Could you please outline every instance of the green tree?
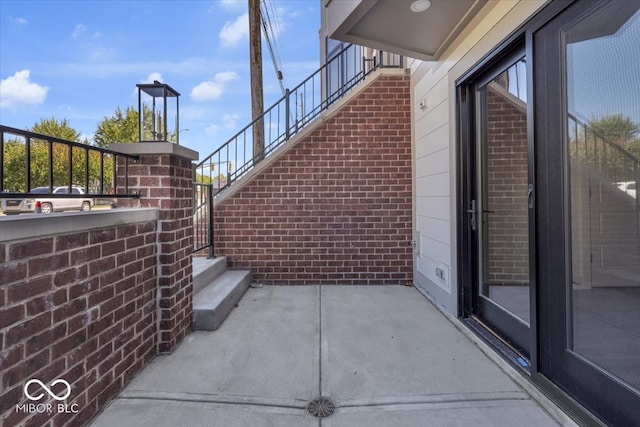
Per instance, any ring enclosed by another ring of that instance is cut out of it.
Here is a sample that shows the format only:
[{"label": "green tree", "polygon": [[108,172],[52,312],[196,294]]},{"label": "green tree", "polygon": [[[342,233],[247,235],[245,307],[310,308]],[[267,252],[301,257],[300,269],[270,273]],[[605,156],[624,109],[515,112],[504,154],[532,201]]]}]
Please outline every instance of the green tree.
[{"label": "green tree", "polygon": [[621,114],[615,114],[613,115],[607,115],[600,118],[593,118],[588,122],[588,126],[593,130],[595,134],[607,141],[611,142],[623,147],[629,143],[634,141],[640,132],[640,125],[632,121],[629,117],[625,117]]},{"label": "green tree", "polygon": [[97,146],[105,148],[112,143],[131,143],[139,141],[139,113],[132,107],[127,107],[124,112],[118,107],[112,116],[106,117],[99,123],[94,137],[94,141]]},{"label": "green tree", "polygon": [[[70,126],[68,121],[66,118],[59,122],[53,117],[49,119],[40,119],[40,121],[35,123],[31,130],[32,132],[63,139],[68,141],[81,142],[81,134],[76,130]],[[85,138],[84,143],[89,143]]]},{"label": "green tree", "polygon": [[570,154],[588,164],[591,169],[603,177],[605,177],[613,182],[635,180],[637,171],[637,162],[640,157],[640,124],[634,123],[631,119],[620,114],[614,114],[590,119],[586,125],[578,123],[578,133],[571,142],[570,149]]},{"label": "green tree", "polygon": [[26,150],[26,143],[22,140],[13,138],[4,142],[3,159],[4,172],[3,181],[3,187],[11,192],[26,192]]}]

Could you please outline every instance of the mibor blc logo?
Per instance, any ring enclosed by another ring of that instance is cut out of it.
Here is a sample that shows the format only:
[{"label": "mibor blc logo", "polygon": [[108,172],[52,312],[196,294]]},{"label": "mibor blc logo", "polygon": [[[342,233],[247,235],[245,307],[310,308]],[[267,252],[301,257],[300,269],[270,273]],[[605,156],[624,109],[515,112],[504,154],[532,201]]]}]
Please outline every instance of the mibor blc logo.
[{"label": "mibor blc logo", "polygon": [[[48,386],[38,379],[32,379],[26,382],[23,388],[24,396],[33,403],[16,404],[16,412],[35,413],[76,413],[79,411],[78,404],[67,405],[64,401],[71,395],[72,389],[71,385],[65,380],[60,378],[55,380]],[[54,387],[61,383],[64,387],[57,386],[54,393]],[[49,398],[58,402],[56,403],[51,403]],[[47,394],[48,398],[41,402]]]}]

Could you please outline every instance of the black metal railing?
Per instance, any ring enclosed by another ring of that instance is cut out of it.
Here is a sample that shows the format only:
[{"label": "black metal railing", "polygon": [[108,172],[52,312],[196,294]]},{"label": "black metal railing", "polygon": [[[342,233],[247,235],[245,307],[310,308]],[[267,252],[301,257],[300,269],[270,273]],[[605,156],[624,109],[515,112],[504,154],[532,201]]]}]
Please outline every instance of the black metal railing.
[{"label": "black metal railing", "polygon": [[[221,191],[246,173],[258,162],[270,154],[306,126],[358,84],[377,68],[403,68],[403,56],[387,54],[380,51],[377,55],[366,57],[362,56],[362,46],[348,45],[296,87],[291,90],[287,89],[284,96],[210,155],[196,165],[196,175],[195,179],[197,183],[221,183],[217,187],[217,191]],[[259,151],[254,150],[254,139],[256,135],[264,142]]]},{"label": "black metal railing", "polygon": [[194,252],[206,251],[206,255],[210,258],[214,256],[212,217],[213,213],[213,184],[194,183],[193,218]]},{"label": "black metal railing", "polygon": [[[589,167],[590,171],[596,175],[600,180],[616,185],[622,183],[635,182],[637,188],[640,177],[640,160],[618,143],[611,141],[599,133],[590,125],[571,114],[568,114],[569,137],[570,141],[569,150],[572,157],[578,159]],[[636,192],[636,206],[640,204],[640,199]]]},{"label": "black metal railing", "polygon": [[[139,197],[130,191],[128,174],[129,164],[138,163],[138,157],[94,146],[0,125],[0,198],[11,198],[22,197],[37,187],[49,187],[48,197],[85,198],[87,194],[96,199],[106,199]],[[66,187],[70,190],[62,194],[53,194],[56,187]],[[124,175],[116,179],[116,169],[124,166]],[[73,194],[72,187],[82,188],[85,194]]]}]

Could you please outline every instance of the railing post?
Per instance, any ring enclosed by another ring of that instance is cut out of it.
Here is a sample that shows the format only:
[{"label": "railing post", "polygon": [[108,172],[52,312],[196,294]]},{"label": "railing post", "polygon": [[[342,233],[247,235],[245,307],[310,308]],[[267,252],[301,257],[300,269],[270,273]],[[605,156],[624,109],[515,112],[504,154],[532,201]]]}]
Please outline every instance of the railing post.
[{"label": "railing post", "polygon": [[290,116],[290,90],[286,88],[285,93],[285,110],[286,122],[285,120],[286,125],[285,140],[289,140],[290,136],[290,124],[289,120]]},{"label": "railing post", "polygon": [[213,197],[213,184],[207,184],[207,197],[208,205],[207,207],[209,216],[208,227],[208,235],[209,253],[208,258],[215,258],[214,251],[214,213],[213,206],[214,208]]},{"label": "railing post", "polygon": [[[25,166],[26,170],[25,171],[26,175],[25,178],[26,178],[25,182],[26,186],[25,193],[31,192],[31,149],[30,147],[31,139],[28,135],[25,139]],[[52,153],[50,153],[50,158],[52,158]]]}]

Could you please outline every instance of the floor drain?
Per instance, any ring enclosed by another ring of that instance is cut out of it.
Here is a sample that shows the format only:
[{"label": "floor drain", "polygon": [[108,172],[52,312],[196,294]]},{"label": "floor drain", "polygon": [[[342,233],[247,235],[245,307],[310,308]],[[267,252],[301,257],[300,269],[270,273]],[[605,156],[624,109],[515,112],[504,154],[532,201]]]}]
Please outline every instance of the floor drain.
[{"label": "floor drain", "polygon": [[335,404],[329,399],[325,397],[321,397],[308,403],[307,407],[307,411],[313,416],[317,418],[324,418],[329,416],[334,413],[335,409]]}]

